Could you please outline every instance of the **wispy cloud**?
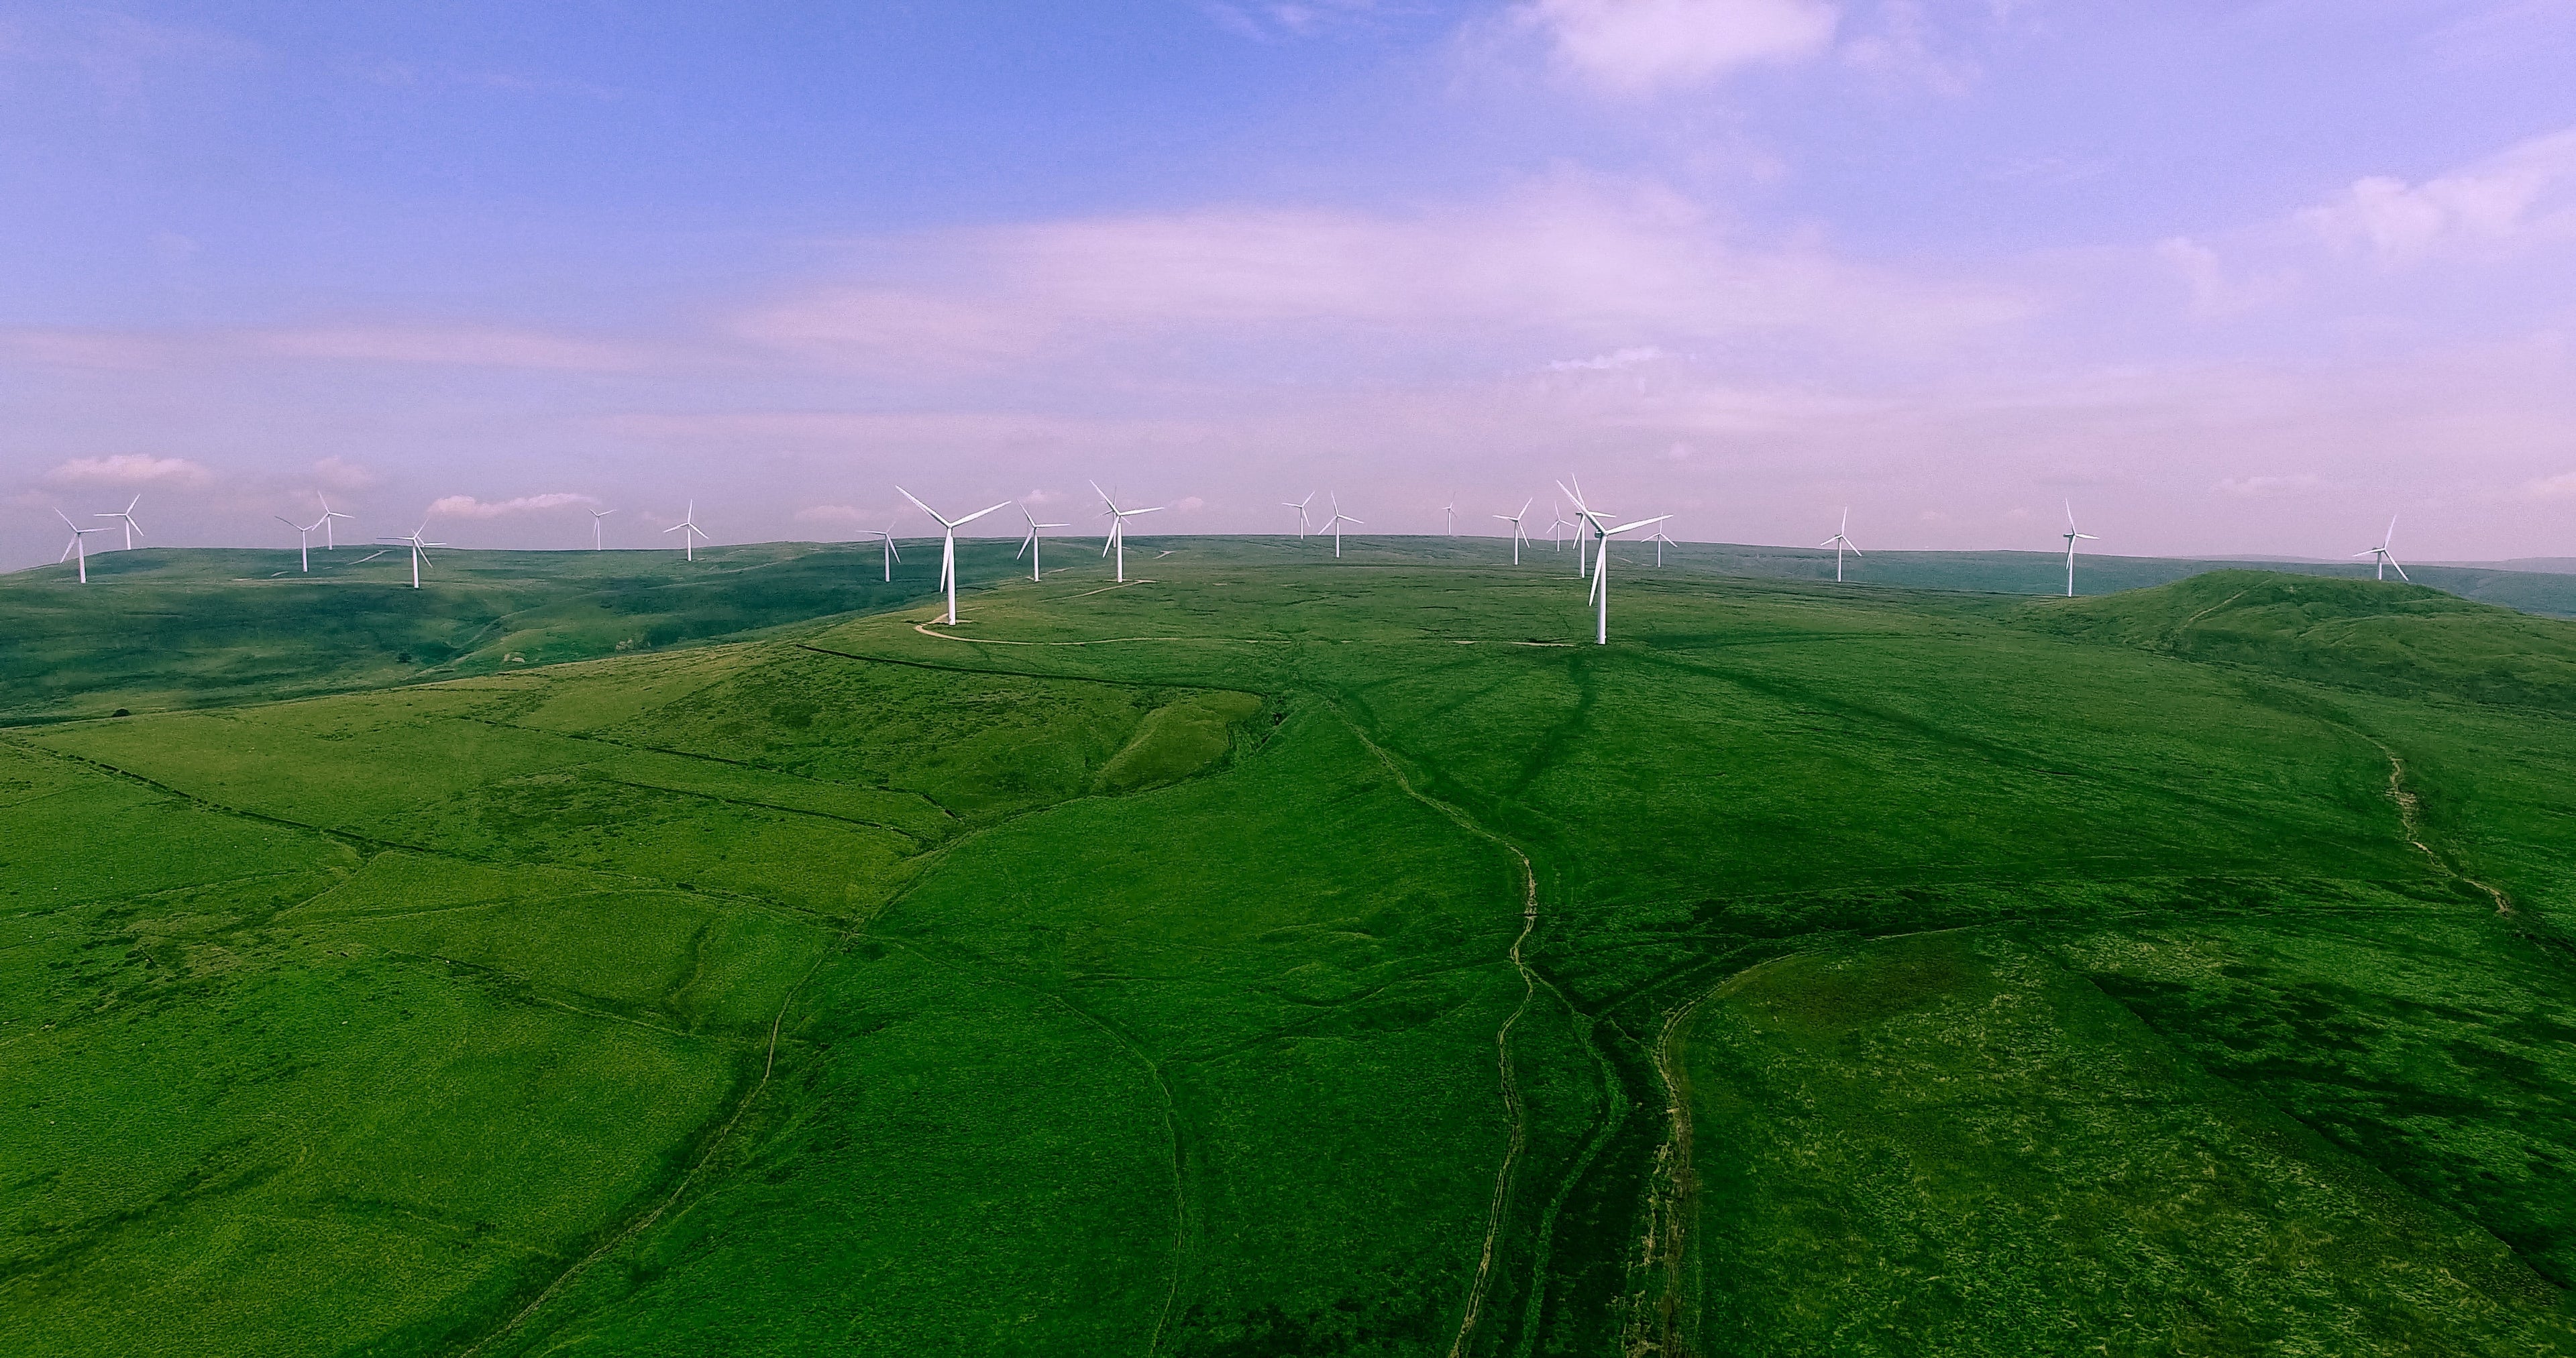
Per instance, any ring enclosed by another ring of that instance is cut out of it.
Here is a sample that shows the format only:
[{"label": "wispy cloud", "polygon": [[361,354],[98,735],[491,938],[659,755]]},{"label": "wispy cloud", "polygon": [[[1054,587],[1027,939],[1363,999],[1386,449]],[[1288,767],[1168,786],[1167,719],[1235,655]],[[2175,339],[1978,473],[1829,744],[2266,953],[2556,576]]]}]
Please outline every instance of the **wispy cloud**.
[{"label": "wispy cloud", "polygon": [[1557,71],[1584,86],[1614,95],[1633,96],[1704,81],[1744,66],[1812,58],[1830,49],[1840,18],[1839,8],[1822,0],[1530,0],[1512,12],[1516,24],[1543,37]]},{"label": "wispy cloud", "polygon": [[2316,489],[2323,484],[2319,476],[2303,475],[2265,475],[2222,479],[2213,487],[2221,494],[2237,498],[2257,499],[2291,495]]},{"label": "wispy cloud", "polygon": [[1631,367],[1667,358],[1666,352],[1657,346],[1632,346],[1586,358],[1553,360],[1547,365],[1550,370],[1559,372],[1606,371]]},{"label": "wispy cloud", "polygon": [[249,346],[270,355],[343,361],[604,372],[631,371],[652,365],[657,356],[650,349],[630,342],[580,337],[530,330],[490,327],[331,326],[258,332],[247,336]]},{"label": "wispy cloud", "polygon": [[1590,343],[1622,348],[1800,333],[1882,353],[1949,340],[2026,316],[2030,300],[2002,286],[1901,274],[1840,258],[1812,241],[1751,242],[1684,198],[1652,185],[1621,185],[1566,175],[1501,199],[1406,216],[1295,209],[1226,209],[1174,215],[1079,219],[876,243],[861,252],[901,278],[818,286],[740,315],[734,332],[760,345],[835,363],[895,371],[1016,361],[1052,351],[1067,358],[1130,358],[1119,346],[1149,342],[1165,355],[1196,334],[1234,345],[1306,334],[1318,352],[1457,352],[1461,334],[1481,345]]},{"label": "wispy cloud", "polygon": [[209,470],[191,459],[140,454],[123,454],[101,457],[71,459],[49,470],[44,479],[50,484],[137,487],[157,485],[197,486],[209,483],[214,478]]},{"label": "wispy cloud", "polygon": [[494,501],[484,501],[469,495],[449,495],[433,501],[427,511],[429,515],[486,520],[574,507],[589,507],[601,503],[596,497],[578,493],[554,492]]}]

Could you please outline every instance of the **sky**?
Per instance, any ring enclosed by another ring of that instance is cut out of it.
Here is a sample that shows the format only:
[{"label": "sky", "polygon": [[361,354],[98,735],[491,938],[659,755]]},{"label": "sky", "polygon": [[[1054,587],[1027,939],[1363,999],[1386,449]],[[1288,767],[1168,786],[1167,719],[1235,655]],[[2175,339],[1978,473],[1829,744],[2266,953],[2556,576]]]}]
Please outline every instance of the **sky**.
[{"label": "sky", "polygon": [[1310,491],[1381,532],[1484,531],[1561,478],[1686,540],[1804,544],[1826,539],[1844,510],[1863,549],[2054,549],[2069,506],[2106,553],[2346,556],[2395,533],[2404,560],[2576,556],[2576,0],[2085,3],[2055,0],[1113,0],[1107,3],[18,3],[0,0],[0,568],[54,560],[76,520],[129,503],[152,544],[288,546],[326,493],[365,536],[411,531],[467,547],[586,547],[598,508],[611,545],[660,546],[687,505],[718,543],[924,532],[896,484],[952,515],[1006,500],[1095,532],[1093,483],[1159,505],[1165,532],[1283,532]]}]

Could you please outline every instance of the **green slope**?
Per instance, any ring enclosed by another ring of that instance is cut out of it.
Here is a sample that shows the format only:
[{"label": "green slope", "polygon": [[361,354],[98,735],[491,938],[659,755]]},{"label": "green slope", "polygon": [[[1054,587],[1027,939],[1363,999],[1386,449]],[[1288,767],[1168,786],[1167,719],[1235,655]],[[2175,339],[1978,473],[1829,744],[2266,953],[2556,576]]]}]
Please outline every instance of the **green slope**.
[{"label": "green slope", "polygon": [[2576,1004],[2558,915],[2576,906],[2576,746],[2560,669],[2576,628],[2410,589],[2252,573],[2057,604],[1613,567],[1614,646],[1594,648],[1571,571],[1465,561],[1473,550],[1411,540],[1330,556],[1285,543],[1189,543],[1132,554],[1124,588],[1091,565],[975,591],[953,631],[915,601],[720,643],[267,704],[62,723],[1,734],[0,1348],[34,1353],[1473,1353],[2576,1352]]}]

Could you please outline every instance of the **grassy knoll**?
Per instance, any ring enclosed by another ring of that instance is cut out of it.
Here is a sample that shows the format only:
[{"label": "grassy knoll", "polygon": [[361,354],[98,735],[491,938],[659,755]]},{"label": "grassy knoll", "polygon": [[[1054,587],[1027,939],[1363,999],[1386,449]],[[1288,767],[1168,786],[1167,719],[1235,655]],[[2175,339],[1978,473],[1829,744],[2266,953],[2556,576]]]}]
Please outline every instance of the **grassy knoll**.
[{"label": "grassy knoll", "polygon": [[924,605],[781,605],[751,639],[550,664],[477,663],[438,683],[310,666],[294,684],[391,687],[245,705],[156,669],[178,712],[43,724],[0,736],[0,1347],[11,1352],[1505,1354],[1571,1353],[2576,1352],[2576,1005],[2560,917],[2576,907],[2569,626],[2403,586],[2246,572],[2071,603],[1636,568],[1614,578],[1612,647],[1592,647],[1570,559],[1498,567],[1484,544],[1367,543],[1338,566],[1309,544],[1147,544],[1120,588],[1090,565],[973,590],[951,630]]}]

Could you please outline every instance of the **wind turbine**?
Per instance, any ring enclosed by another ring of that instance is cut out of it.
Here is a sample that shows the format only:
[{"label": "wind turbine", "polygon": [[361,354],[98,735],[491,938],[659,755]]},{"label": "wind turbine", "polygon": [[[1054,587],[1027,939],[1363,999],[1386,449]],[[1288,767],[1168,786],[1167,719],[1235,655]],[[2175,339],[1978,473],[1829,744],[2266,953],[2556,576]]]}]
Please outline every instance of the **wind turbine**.
[{"label": "wind turbine", "polygon": [[1572,526],[1562,519],[1562,506],[1553,506],[1552,511],[1552,519],[1549,529],[1552,552],[1561,552],[1562,542],[1559,531]]},{"label": "wind turbine", "polygon": [[590,511],[593,520],[594,534],[594,552],[603,550],[602,519],[619,511],[612,509]]},{"label": "wind turbine", "polygon": [[134,544],[134,540],[140,530],[133,517],[132,511],[139,503],[139,493],[130,502],[127,511],[118,511],[92,515],[97,517],[121,520],[124,534],[124,550],[131,550]]},{"label": "wind turbine", "polygon": [[2394,557],[2390,547],[2396,516],[2392,516],[2389,526],[2384,534],[2382,543],[2366,552],[2353,554],[2357,557],[2372,557],[2377,568],[2375,579],[2384,581],[2387,570],[2393,568],[2397,570],[2401,580],[2411,584],[2411,580]]},{"label": "wind turbine", "polygon": [[309,533],[325,525],[326,520],[319,520],[313,525],[300,525],[282,516],[273,516],[299,533],[300,569],[309,574]]},{"label": "wind turbine", "polygon": [[1649,540],[1657,544],[1656,566],[1660,568],[1664,565],[1663,556],[1663,550],[1666,545],[1673,544],[1673,540],[1660,530],[1650,535]]},{"label": "wind turbine", "polygon": [[684,559],[693,562],[694,558],[693,551],[694,541],[702,538],[712,541],[694,522],[694,501],[690,500],[682,522],[662,530],[664,532],[683,531]]},{"label": "wind turbine", "polygon": [[327,500],[317,490],[317,499],[320,503],[323,512],[320,522],[326,535],[326,550],[335,550],[336,545],[332,521],[336,519],[354,519],[354,516],[333,510],[327,505]]},{"label": "wind turbine", "polygon": [[1668,520],[1672,515],[1664,515],[1612,527],[1596,524],[1601,533],[1599,549],[1595,556],[1592,577],[1592,596],[1597,605],[1596,644],[1606,645],[1607,607],[1607,545],[1612,536],[1638,528],[1651,526]]},{"label": "wind turbine", "polygon": [[1038,556],[1040,529],[1071,526],[1064,523],[1039,523],[1029,511],[1023,502],[1019,506],[1028,525],[1028,535],[1022,540],[1020,552],[1015,552],[1015,561],[1021,553],[1027,554],[1031,561],[1033,582],[1042,579]]},{"label": "wind turbine", "polygon": [[1510,524],[1512,531],[1513,564],[1520,565],[1520,547],[1525,538],[1522,525],[1522,519],[1527,513],[1534,501],[1533,497],[1524,504],[1521,511],[1509,516],[1497,514],[1493,516]]},{"label": "wind turbine", "polygon": [[884,581],[891,583],[891,566],[900,560],[900,553],[891,530],[898,520],[890,520],[888,529],[875,531],[875,535],[883,539]]},{"label": "wind turbine", "polygon": [[1443,506],[1446,525],[1445,531],[1448,536],[1455,537],[1454,516],[1454,501]]},{"label": "wind turbine", "polygon": [[1338,509],[1337,497],[1328,497],[1333,512],[1328,524],[1334,536],[1336,560],[1342,556],[1340,525],[1345,522],[1361,526],[1364,522],[1343,514]]},{"label": "wind turbine", "polygon": [[1585,546],[1584,529],[1587,524],[1596,534],[1603,530],[1603,514],[1589,508],[1580,492],[1579,479],[1574,479],[1573,487],[1569,490],[1563,482],[1558,483],[1560,489],[1571,499],[1577,510],[1578,518],[1572,525],[1578,551],[1578,578],[1589,572],[1584,559]]},{"label": "wind turbine", "polygon": [[1865,555],[1847,538],[1845,531],[1848,525],[1848,507],[1843,510],[1841,523],[1837,533],[1819,545],[1833,547],[1836,551],[1836,583],[1843,583],[1843,558],[1846,551],[1856,556]]},{"label": "wind turbine", "polygon": [[411,560],[412,588],[421,588],[420,575],[426,548],[433,546],[443,547],[448,544],[424,541],[422,535],[426,525],[424,520],[411,535],[395,537],[379,537],[378,541],[409,544]]},{"label": "wind turbine", "polygon": [[73,535],[62,556],[58,558],[58,564],[62,557],[77,557],[79,583],[86,585],[86,565],[84,537],[88,534],[109,531],[105,527],[89,528],[80,528],[58,509],[57,514],[71,531]]},{"label": "wind turbine", "polygon": [[1303,500],[1295,502],[1281,502],[1282,506],[1295,509],[1298,514],[1298,535],[1301,541],[1309,533],[1307,508],[1311,503],[1313,492],[1310,492]]},{"label": "wind turbine", "polygon": [[898,485],[898,491],[942,525],[944,534],[941,579],[947,598],[946,625],[954,626],[956,621],[955,529],[965,524],[1008,505],[1009,501],[998,503],[953,521],[944,518],[926,504]]},{"label": "wind turbine", "polygon": [[2067,532],[2061,535],[2065,539],[2067,548],[2066,570],[2067,574],[2066,597],[2074,598],[2074,571],[2078,540],[2098,540],[2095,536],[2077,532],[2070,500],[2066,505],[2067,520],[2069,524]]},{"label": "wind turbine", "polygon": [[1116,580],[1123,584],[1124,525],[1128,518],[1162,510],[1163,506],[1134,509],[1121,509],[1107,493],[1100,490],[1095,481],[1091,485],[1107,507],[1103,516],[1113,517],[1113,525],[1103,548],[1104,557],[1116,550]]}]

